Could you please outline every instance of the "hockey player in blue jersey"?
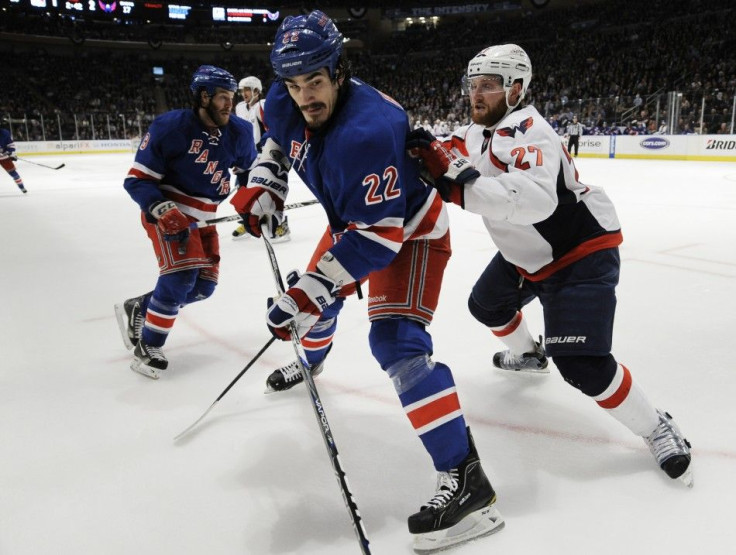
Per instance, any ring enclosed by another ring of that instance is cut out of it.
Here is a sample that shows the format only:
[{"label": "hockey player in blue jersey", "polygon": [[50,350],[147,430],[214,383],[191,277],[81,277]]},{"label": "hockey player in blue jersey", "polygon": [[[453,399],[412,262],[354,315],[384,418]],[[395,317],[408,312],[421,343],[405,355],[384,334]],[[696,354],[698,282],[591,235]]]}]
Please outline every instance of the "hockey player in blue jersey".
[{"label": "hockey player in blue jersey", "polygon": [[0,166],[11,176],[22,193],[27,193],[22,179],[13,163],[18,159],[15,153],[15,145],[11,134],[8,129],[0,128]]},{"label": "hockey player in blue jersey", "polygon": [[[288,339],[288,324],[295,323],[314,375],[320,371],[330,348],[345,297],[356,291],[356,283],[368,280],[369,345],[376,360],[391,379],[406,414],[439,473],[436,495],[407,520],[416,550],[424,552],[443,548],[502,529],[503,521],[495,506],[496,495],[483,470],[463,415],[450,367],[432,360],[433,341],[427,330],[438,302],[444,270],[451,254],[447,212],[438,194],[420,178],[418,163],[405,152],[405,138],[410,128],[406,114],[398,103],[351,75],[348,59],[342,55],[343,36],[325,14],[317,10],[308,15],[286,18],[277,32],[270,59],[278,79],[269,90],[265,106],[269,128],[259,161],[251,172],[248,187],[238,191],[231,201],[253,235],[259,236],[261,221],[276,225],[281,220],[288,188],[287,175],[290,165],[324,207],[329,224],[303,276],[293,276],[285,294],[272,303],[267,313],[267,324],[278,337]],[[283,390],[300,381],[295,363],[270,375],[267,385],[271,390]],[[470,177],[459,168],[455,177],[461,181]]]},{"label": "hockey player in blue jersey", "polygon": [[190,230],[190,223],[213,218],[218,205],[231,193],[230,168],[236,174],[246,175],[256,157],[252,125],[240,118],[231,117],[236,81],[229,72],[211,65],[202,65],[193,75],[190,85],[193,108],[172,111],[155,118],[136,153],[135,161],[124,182],[125,189],[140,207],[142,224],[153,246],[159,264],[159,277],[152,292],[129,299],[115,308],[123,339],[128,348],[135,348],[131,369],[156,380],[169,364],[162,350],[180,309],[187,304],[208,298],[214,291],[218,278],[220,256],[218,234],[214,225]]}]

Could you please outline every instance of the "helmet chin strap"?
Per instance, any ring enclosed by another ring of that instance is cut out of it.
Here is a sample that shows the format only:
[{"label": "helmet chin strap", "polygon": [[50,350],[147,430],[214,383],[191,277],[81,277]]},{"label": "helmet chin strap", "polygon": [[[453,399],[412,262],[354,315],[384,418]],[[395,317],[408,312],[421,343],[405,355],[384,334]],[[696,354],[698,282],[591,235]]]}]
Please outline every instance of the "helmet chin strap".
[{"label": "helmet chin strap", "polygon": [[505,95],[505,99],[507,106],[507,110],[502,119],[506,117],[514,110],[518,107],[522,99],[521,95],[520,93],[516,103],[512,106],[510,103],[510,97],[513,87],[513,86],[507,90]]}]

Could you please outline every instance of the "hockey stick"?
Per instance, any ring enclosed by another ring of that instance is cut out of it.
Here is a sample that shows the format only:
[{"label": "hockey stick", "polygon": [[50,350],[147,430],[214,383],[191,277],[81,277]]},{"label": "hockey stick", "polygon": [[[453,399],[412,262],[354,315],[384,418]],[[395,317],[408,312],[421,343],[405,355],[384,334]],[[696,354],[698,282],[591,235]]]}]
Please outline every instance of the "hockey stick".
[{"label": "hockey stick", "polygon": [[[311,398],[313,409],[339,485],[363,554],[370,555],[369,543],[357,505],[347,483],[347,477],[341,465],[337,448],[323,407],[306,360],[306,355],[300,340],[295,323],[291,321],[289,328],[291,339],[297,358],[297,363]],[[273,247],[268,238],[268,224],[262,226],[262,235],[268,254],[274,277],[278,294],[283,296],[284,292],[283,281]]]},{"label": "hockey stick", "polygon": [[[194,222],[189,225],[191,229],[233,221],[239,221],[243,219],[238,213],[233,215],[202,221]],[[288,210],[310,205],[317,204],[319,201],[315,199],[285,205],[283,210]]]},{"label": "hockey stick", "polygon": [[177,441],[191,430],[200,422],[201,422],[214,407],[236,383],[241,377],[260,357],[270,346],[275,341],[276,337],[272,337],[261,349],[254,357],[240,372],[222,392],[202,415],[188,427],[176,436],[174,437],[174,441]]},{"label": "hockey stick", "polygon": [[57,170],[62,168],[65,167],[65,163],[63,163],[57,166],[51,166],[36,162],[23,158],[18,157],[17,159],[24,162],[43,167],[49,169],[53,170]]}]

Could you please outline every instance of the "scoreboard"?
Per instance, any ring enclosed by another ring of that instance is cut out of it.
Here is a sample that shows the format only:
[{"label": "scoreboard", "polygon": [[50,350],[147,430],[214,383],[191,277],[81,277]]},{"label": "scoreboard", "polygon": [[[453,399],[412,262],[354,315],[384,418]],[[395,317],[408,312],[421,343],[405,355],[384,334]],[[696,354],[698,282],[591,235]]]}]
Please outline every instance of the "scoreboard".
[{"label": "scoreboard", "polygon": [[174,23],[195,19],[201,22],[215,23],[276,24],[280,22],[280,15],[278,11],[272,12],[266,9],[254,7],[237,7],[218,5],[217,2],[208,3],[186,4],[187,0],[178,0],[174,3],[157,0],[0,0],[0,5],[9,5],[10,9],[14,9],[31,13],[52,13],[88,19],[113,20],[124,22],[154,21],[158,23],[168,22]]}]

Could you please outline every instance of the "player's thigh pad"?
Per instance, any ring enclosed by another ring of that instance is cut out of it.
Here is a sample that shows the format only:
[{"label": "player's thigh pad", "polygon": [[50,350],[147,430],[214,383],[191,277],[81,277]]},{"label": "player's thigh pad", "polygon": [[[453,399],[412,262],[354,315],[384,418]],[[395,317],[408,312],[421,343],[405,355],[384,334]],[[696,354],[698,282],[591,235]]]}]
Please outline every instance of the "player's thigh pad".
[{"label": "player's thigh pad", "polygon": [[544,312],[545,334],[545,350],[549,356],[605,356],[610,353],[616,304],[615,288],[618,282],[619,270],[617,249],[607,249],[592,254],[554,274],[542,282],[535,284]]},{"label": "player's thigh pad", "polygon": [[389,265],[382,269],[369,274],[369,287],[368,314],[371,321],[386,318],[408,318],[426,325],[430,324],[437,306],[445,269],[451,254],[449,232],[441,238],[430,240],[411,240],[405,242],[397,255]]},{"label": "player's thigh pad", "polygon": [[[190,234],[186,243],[186,249],[184,253],[179,252],[180,241],[166,241],[155,223],[148,222],[143,212],[140,219],[152,244],[156,256],[160,274],[164,274],[183,270],[212,267],[216,269],[219,264],[219,246],[216,239],[212,241],[212,232],[207,228],[196,229],[190,230]],[[203,247],[202,232],[207,238],[207,250]],[[216,238],[216,229],[214,233]]]}]

